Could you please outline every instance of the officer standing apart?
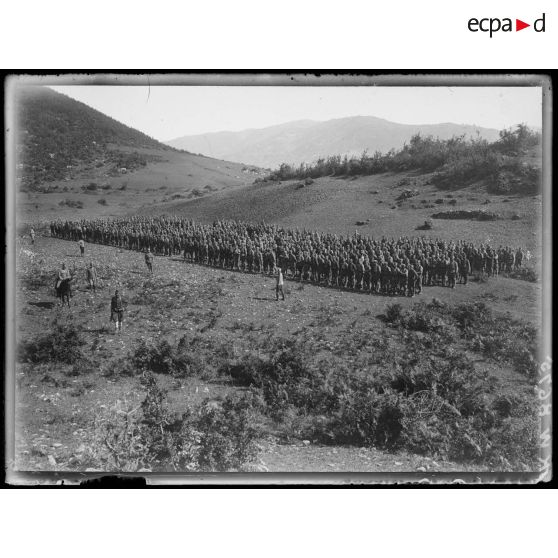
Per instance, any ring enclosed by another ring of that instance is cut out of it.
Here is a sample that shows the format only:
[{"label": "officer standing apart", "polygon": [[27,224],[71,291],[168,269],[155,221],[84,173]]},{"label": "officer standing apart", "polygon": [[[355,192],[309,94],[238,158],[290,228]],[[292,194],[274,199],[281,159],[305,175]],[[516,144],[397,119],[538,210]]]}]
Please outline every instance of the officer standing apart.
[{"label": "officer standing apart", "polygon": [[148,269],[151,274],[153,271],[152,267],[153,257],[149,247],[145,255],[145,261]]},{"label": "officer standing apart", "polygon": [[90,289],[94,292],[96,292],[97,275],[95,267],[94,267],[92,262],[91,261],[89,268],[87,268],[87,279]]},{"label": "officer standing apart", "polygon": [[80,253],[81,257],[84,257],[85,245],[85,243],[83,239],[80,239],[78,242],[79,247],[80,249]]},{"label": "officer standing apart", "polygon": [[115,331],[119,331],[122,332],[122,328],[123,316],[124,311],[123,302],[118,290],[116,290],[114,295],[111,300],[111,321],[115,321]]},{"label": "officer standing apart", "polygon": [[277,267],[276,282],[276,299],[278,302],[279,298],[279,293],[281,293],[282,299],[284,302],[285,298],[283,287],[284,282],[283,275],[281,267]]}]

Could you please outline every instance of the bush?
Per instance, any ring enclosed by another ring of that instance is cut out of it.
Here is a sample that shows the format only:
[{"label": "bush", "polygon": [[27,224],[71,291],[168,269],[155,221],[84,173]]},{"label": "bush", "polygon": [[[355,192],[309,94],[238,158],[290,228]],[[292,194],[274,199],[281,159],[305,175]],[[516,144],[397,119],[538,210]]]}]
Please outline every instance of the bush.
[{"label": "bush", "polygon": [[236,361],[228,362],[223,366],[219,370],[220,375],[230,376],[233,383],[238,386],[245,387],[261,387],[262,383],[262,370],[265,364],[261,357],[249,354]]},{"label": "bush", "polygon": [[[370,175],[386,172],[402,172],[414,170],[425,172],[434,172],[431,183],[448,188],[483,180],[489,185],[497,183],[499,177],[507,173],[519,175],[520,156],[540,144],[540,134],[530,131],[527,127],[501,131],[501,139],[491,143],[481,139],[465,139],[465,135],[445,140],[441,140],[428,136],[414,135],[406,145],[397,151],[393,149],[386,153],[375,152],[371,157],[365,150],[359,157],[352,157],[335,155],[319,159],[311,164],[301,164],[297,166],[284,163],[266,177],[256,182],[316,178],[322,176],[345,176]],[[520,189],[526,191],[539,181],[535,168],[526,168],[522,172]],[[408,177],[398,181],[398,186],[408,186],[411,182]]]},{"label": "bush", "polygon": [[257,418],[257,410],[259,403],[256,396],[250,393],[239,395],[229,395],[220,400],[206,400],[202,405],[194,425],[200,434],[199,451],[197,457],[197,463],[200,470],[205,471],[223,471],[238,470],[245,464],[253,461],[257,454],[257,449],[256,441],[260,434]]},{"label": "bush", "polygon": [[396,324],[400,321],[403,315],[402,308],[401,304],[397,303],[392,303],[394,304],[389,304],[386,308],[385,317],[388,322]]},{"label": "bush", "polygon": [[453,211],[441,212],[433,214],[431,218],[438,219],[468,219],[482,221],[494,221],[502,218],[499,214],[482,210],[455,210]]},{"label": "bush", "polygon": [[538,282],[539,278],[537,273],[535,269],[526,267],[522,267],[513,270],[509,272],[504,273],[505,276],[515,279],[522,280],[530,282]]},{"label": "bush", "polygon": [[65,206],[73,208],[82,209],[84,206],[82,201],[76,201],[74,200],[66,199],[59,202],[60,207],[61,206]]},{"label": "bush", "polygon": [[143,373],[140,382],[146,394],[139,406],[135,407],[125,401],[119,401],[107,412],[97,416],[95,422],[95,441],[80,458],[82,465],[110,471],[191,471],[228,471],[241,469],[256,457],[258,449],[256,442],[260,434],[258,423],[258,398],[252,394],[230,396],[217,400],[205,400],[198,408],[190,409],[183,413],[173,413],[168,409],[166,392],[162,390],[151,373]]},{"label": "bush", "polygon": [[[434,227],[432,219],[426,219],[423,224],[416,227],[416,230],[432,230]],[[429,207],[431,206],[427,206],[425,207]]]},{"label": "bush", "polygon": [[107,204],[107,202],[105,198],[100,198],[102,199],[97,200],[97,203],[101,205],[106,206]]},{"label": "bush", "polygon": [[84,340],[70,317],[63,320],[56,318],[52,323],[50,332],[34,341],[20,343],[18,350],[18,357],[21,362],[32,362],[36,363],[53,361],[63,363],[72,364],[82,356],[81,349]]},{"label": "bush", "polygon": [[205,364],[199,355],[194,352],[189,345],[184,336],[178,343],[176,347],[172,346],[167,340],[163,339],[154,344],[145,344],[139,345],[133,353],[129,355],[126,373],[132,373],[147,371],[159,374],[164,374],[171,375],[175,377],[186,377],[199,376],[204,372]]}]

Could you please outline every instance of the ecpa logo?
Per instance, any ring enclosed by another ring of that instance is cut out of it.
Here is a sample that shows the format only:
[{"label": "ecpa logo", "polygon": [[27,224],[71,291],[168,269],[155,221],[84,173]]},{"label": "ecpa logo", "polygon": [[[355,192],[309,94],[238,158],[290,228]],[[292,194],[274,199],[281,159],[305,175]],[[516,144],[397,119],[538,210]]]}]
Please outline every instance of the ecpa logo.
[{"label": "ecpa logo", "polygon": [[513,27],[512,18],[481,18],[483,19],[473,18],[469,19],[468,24],[469,31],[474,32],[488,32],[491,39],[495,32],[507,32],[520,31],[529,27],[532,27],[535,32],[545,32],[545,13],[543,13],[541,17],[535,20],[532,25],[516,18],[515,21],[515,30]]}]

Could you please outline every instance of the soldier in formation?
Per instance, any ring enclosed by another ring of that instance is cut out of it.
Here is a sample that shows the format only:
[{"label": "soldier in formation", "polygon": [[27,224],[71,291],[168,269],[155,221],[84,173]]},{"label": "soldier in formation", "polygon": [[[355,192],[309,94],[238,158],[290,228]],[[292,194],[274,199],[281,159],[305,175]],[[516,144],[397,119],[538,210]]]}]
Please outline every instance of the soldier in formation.
[{"label": "soldier in formation", "polygon": [[369,293],[404,296],[420,295],[424,286],[439,286],[455,288],[458,283],[466,286],[470,273],[481,273],[493,276],[521,267],[524,258],[523,251],[501,246],[497,250],[486,244],[477,245],[464,241],[450,242],[436,238],[420,237],[381,238],[375,239],[357,234],[347,237],[326,233],[296,229],[287,229],[264,223],[257,224],[234,221],[215,221],[211,224],[202,224],[174,216],[148,217],[144,215],[106,220],[58,221],[51,223],[51,234],[56,237],[71,240],[83,238],[86,242],[96,243],[144,252],[147,269],[152,272],[153,255],[169,256],[182,255],[185,261],[219,268],[271,275],[280,267],[285,278],[302,282],[311,282],[331,287]]}]

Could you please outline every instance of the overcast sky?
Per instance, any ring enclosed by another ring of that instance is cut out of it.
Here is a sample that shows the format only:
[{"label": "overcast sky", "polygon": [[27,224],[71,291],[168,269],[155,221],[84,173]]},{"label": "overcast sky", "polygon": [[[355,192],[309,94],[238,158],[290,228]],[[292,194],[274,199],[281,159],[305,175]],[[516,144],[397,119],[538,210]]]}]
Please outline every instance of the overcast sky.
[{"label": "overcast sky", "polygon": [[166,141],[182,136],[227,130],[237,131],[249,128],[259,128],[301,119],[324,120],[360,115],[370,115],[405,124],[427,124],[449,122],[502,129],[522,122],[535,127],[542,127],[542,89],[535,87],[290,87],[266,86],[254,87],[210,86],[77,86],[57,86],[53,88],[161,141]]}]

